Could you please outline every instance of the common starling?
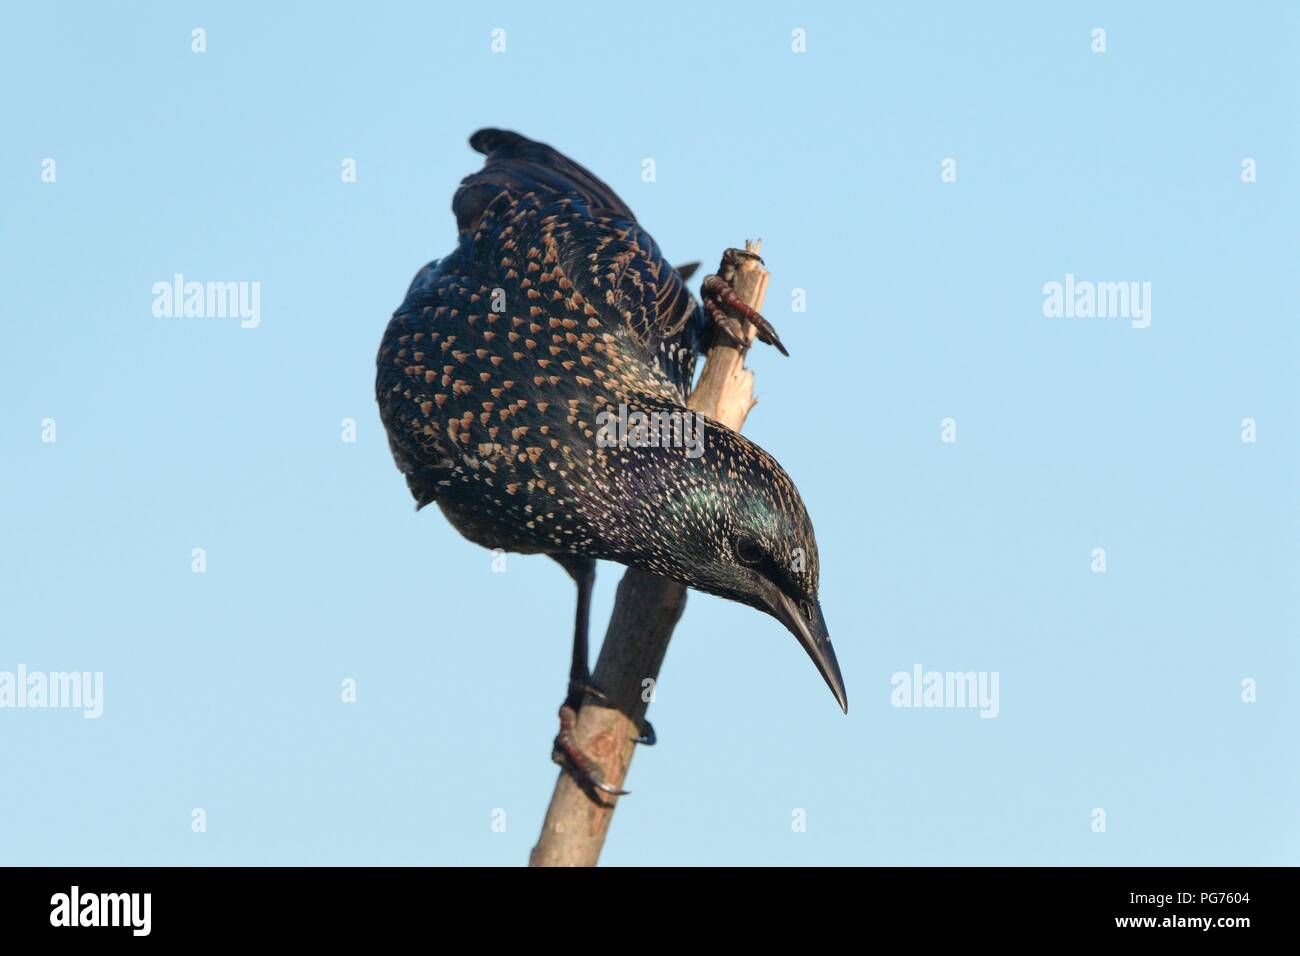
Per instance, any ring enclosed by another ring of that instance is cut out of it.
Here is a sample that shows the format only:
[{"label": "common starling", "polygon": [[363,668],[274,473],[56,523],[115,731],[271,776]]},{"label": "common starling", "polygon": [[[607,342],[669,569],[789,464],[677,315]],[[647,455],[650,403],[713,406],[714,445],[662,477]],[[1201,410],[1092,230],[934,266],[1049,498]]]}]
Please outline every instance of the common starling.
[{"label": "common starling", "polygon": [[[730,283],[743,252],[728,249],[718,274],[705,278],[698,303],[655,243],[623,201],[593,173],[546,145],[509,131],[482,129],[469,142],[488,158],[482,170],[464,178],[452,201],[460,240],[454,252],[419,269],[384,335],[377,358],[376,397],[394,458],[420,508],[435,501],[461,535],[490,549],[551,555],[574,578],[578,591],[571,672],[553,757],[585,784],[613,793],[596,762],[578,748],[571,731],[585,695],[601,696],[588,671],[588,620],[596,559],[618,561],[754,607],[777,618],[799,639],[845,712],[848,701],[818,599],[819,563],[813,528],[796,487],[774,458],[743,435],[685,409],[697,359],[719,335],[743,343],[746,323],[754,324],[758,338],[786,352],[768,321],[737,298]],[[658,432],[616,430],[614,420],[661,423]]]}]

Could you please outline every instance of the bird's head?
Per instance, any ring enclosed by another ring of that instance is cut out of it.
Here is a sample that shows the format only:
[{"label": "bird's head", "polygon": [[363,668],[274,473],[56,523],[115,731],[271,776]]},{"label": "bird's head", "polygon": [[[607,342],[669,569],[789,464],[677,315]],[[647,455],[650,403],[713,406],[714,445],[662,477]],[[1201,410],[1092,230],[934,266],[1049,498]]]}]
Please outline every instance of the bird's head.
[{"label": "bird's head", "polygon": [[678,580],[694,588],[754,607],[776,618],[796,637],[846,713],[847,695],[819,601],[819,556],[814,531],[797,488],[776,459],[750,440],[703,417],[701,454],[693,458],[679,448],[643,448],[619,450],[618,484],[626,490],[629,480],[635,491],[622,518],[641,529],[623,539],[637,546],[620,554],[619,561]]}]

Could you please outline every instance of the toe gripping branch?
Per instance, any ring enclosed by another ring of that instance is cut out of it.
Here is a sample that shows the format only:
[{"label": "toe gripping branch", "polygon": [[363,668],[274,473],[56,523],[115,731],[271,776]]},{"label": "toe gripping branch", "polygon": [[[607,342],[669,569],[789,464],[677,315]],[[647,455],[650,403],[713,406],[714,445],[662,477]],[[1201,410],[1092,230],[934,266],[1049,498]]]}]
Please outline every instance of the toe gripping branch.
[{"label": "toe gripping branch", "polygon": [[[568,696],[559,711],[560,731],[553,744],[552,761],[566,769],[581,786],[615,796],[627,795],[629,791],[615,787],[608,783],[599,762],[579,746],[576,735],[578,713],[582,706],[584,697],[588,696],[603,703],[608,701],[607,695],[588,680],[571,683]],[[646,746],[653,745],[658,741],[654,729],[648,720],[642,720],[636,743]]]},{"label": "toe gripping branch", "polygon": [[750,259],[763,263],[762,258],[756,253],[730,247],[724,253],[717,273],[705,276],[701,288],[703,307],[716,334],[743,350],[749,346],[746,324],[753,324],[758,340],[775,347],[785,356],[789,355],[771,323],[762,315],[739,298],[733,286],[739,266],[743,260]]}]

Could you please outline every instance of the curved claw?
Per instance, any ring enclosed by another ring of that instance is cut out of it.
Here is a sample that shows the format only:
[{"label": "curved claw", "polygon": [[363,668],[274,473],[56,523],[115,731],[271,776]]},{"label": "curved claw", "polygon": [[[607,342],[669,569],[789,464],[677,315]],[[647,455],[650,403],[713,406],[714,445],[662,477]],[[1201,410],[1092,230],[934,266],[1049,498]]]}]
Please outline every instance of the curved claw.
[{"label": "curved claw", "polygon": [[629,795],[630,791],[610,786],[597,776],[591,776],[586,778],[586,782],[597,789],[610,795],[616,796]]},{"label": "curved claw", "polygon": [[762,265],[766,265],[763,259],[758,253],[733,247],[726,252],[734,257],[743,258],[757,261]]},{"label": "curved claw", "polygon": [[580,786],[588,786],[612,796],[629,795],[630,791],[612,786],[606,782],[598,766],[588,756],[577,749],[575,745],[561,743],[558,737],[552,755],[552,760],[570,773]]},{"label": "curved claw", "polygon": [[756,320],[750,320],[756,327],[758,338],[765,343],[774,346],[784,356],[789,357],[789,353],[779,338],[775,330],[767,320],[756,313]]},{"label": "curved claw", "polygon": [[[770,322],[756,310],[741,300],[728,280],[720,275],[710,275],[704,279],[701,289],[705,308],[714,325],[742,348],[747,346],[742,326],[736,322],[736,318],[754,325],[757,339],[777,348],[785,357],[789,354]],[[743,255],[755,256],[751,252]]]},{"label": "curved claw", "polygon": [[654,746],[657,742],[657,736],[653,725],[647,720],[642,720],[639,736],[632,738],[637,744],[644,746]]}]

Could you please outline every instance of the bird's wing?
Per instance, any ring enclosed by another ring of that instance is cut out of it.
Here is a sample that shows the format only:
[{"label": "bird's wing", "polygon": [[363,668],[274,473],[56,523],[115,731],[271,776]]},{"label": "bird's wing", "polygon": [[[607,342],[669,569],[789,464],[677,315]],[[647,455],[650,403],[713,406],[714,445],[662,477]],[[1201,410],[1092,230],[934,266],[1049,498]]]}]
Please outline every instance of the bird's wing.
[{"label": "bird's wing", "polygon": [[[630,357],[651,366],[668,381],[677,399],[683,400],[689,391],[703,335],[704,315],[677,270],[673,268],[621,198],[594,174],[551,147],[512,132],[486,128],[471,136],[471,146],[488,156],[484,168],[464,179],[452,203],[461,237],[461,255],[481,265],[480,274],[499,270],[502,246],[537,248],[544,242],[549,256],[588,303],[595,303],[596,315],[604,330],[615,334]],[[519,217],[520,207],[533,206],[537,215]]]},{"label": "bird's wing", "polygon": [[487,128],[474,132],[469,141],[472,148],[488,157],[483,169],[465,178],[453,199],[453,208],[461,236],[475,230],[484,209],[503,191],[519,195],[532,191],[543,197],[577,196],[593,215],[636,221],[632,211],[611,188],[588,170],[551,147],[510,131]]}]

